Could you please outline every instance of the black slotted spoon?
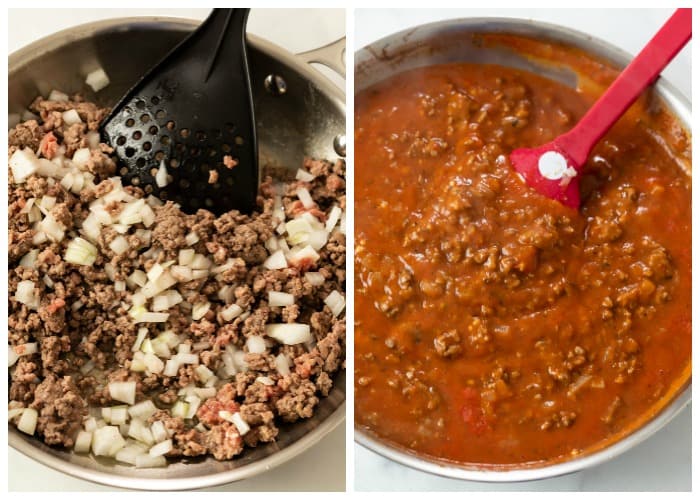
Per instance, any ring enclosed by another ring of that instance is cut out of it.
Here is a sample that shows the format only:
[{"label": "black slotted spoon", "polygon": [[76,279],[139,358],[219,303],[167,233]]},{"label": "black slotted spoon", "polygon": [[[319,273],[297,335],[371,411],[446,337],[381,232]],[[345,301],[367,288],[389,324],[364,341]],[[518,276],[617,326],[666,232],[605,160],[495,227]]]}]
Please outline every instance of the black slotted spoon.
[{"label": "black slotted spoon", "polygon": [[[180,204],[183,211],[193,213],[200,208],[205,208],[219,215],[233,209],[249,213],[254,207],[259,182],[254,114],[246,51],[245,30],[249,9],[215,9],[200,27],[179,44],[141,79],[120,101],[101,125],[101,134],[104,141],[114,148],[119,161],[119,172],[125,186],[136,185],[163,200],[171,200]],[[158,187],[157,174],[163,163],[167,171],[168,185]]]}]

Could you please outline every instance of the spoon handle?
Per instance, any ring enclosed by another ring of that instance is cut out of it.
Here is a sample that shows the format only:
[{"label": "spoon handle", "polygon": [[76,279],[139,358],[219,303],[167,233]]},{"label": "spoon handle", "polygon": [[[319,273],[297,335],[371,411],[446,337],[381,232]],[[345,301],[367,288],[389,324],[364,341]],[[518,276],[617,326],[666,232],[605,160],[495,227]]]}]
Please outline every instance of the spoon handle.
[{"label": "spoon handle", "polygon": [[667,65],[692,37],[692,8],[681,8],[676,11],[641,51],[615,80],[605,92],[588,111],[575,127],[555,140],[556,144],[567,152],[575,163],[582,168],[592,148],[639,96],[649,84],[653,82]]}]

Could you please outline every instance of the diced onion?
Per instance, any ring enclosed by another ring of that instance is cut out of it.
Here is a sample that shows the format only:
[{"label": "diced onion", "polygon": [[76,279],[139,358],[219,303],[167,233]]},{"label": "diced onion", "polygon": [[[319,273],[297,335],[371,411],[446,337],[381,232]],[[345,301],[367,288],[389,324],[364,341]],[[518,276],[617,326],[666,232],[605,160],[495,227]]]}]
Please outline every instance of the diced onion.
[{"label": "diced onion", "polygon": [[171,438],[166,440],[161,442],[153,446],[149,451],[149,455],[152,457],[159,457],[166,454],[173,449]]},{"label": "diced onion", "polygon": [[93,436],[92,432],[84,431],[80,431],[75,439],[74,448],[75,453],[89,453]]},{"label": "diced onion", "polygon": [[263,263],[263,267],[273,270],[278,269],[282,269],[288,267],[287,261],[284,254],[283,250],[278,250],[269,256]]},{"label": "diced onion", "polygon": [[164,364],[162,360],[156,355],[151,353],[144,354],[144,363],[149,372],[156,374],[158,374],[162,372],[164,368]]},{"label": "diced onion", "polygon": [[313,286],[321,286],[325,282],[325,278],[323,274],[319,272],[306,272],[303,277]]},{"label": "diced onion", "polygon": [[149,446],[154,444],[154,439],[152,434],[149,428],[145,425],[143,421],[139,419],[133,419],[130,423],[128,432],[128,436]]},{"label": "diced onion", "polygon": [[143,456],[148,457],[142,444],[131,440],[130,444],[118,451],[115,457],[115,459],[121,462],[133,465],[136,465],[136,458],[139,456]]},{"label": "diced onion", "polygon": [[290,366],[289,361],[285,354],[281,353],[274,359],[276,369],[281,375],[285,376],[290,374]]},{"label": "diced onion", "polygon": [[247,338],[246,345],[247,349],[248,347],[248,352],[255,354],[261,354],[265,352],[267,348],[263,337],[259,336],[251,336]]},{"label": "diced onion", "polygon": [[37,410],[30,408],[26,408],[22,413],[17,425],[18,430],[32,436],[35,432],[38,419],[38,414]]},{"label": "diced onion", "polygon": [[271,291],[268,294],[268,301],[270,306],[272,307],[293,305],[295,301],[293,294],[281,292]]},{"label": "diced onion", "polygon": [[167,439],[168,439],[168,435],[167,431],[163,422],[158,420],[154,422],[151,426],[151,432],[155,441],[159,443]]},{"label": "diced onion", "polygon": [[129,408],[128,411],[129,415],[133,418],[143,419],[147,419],[151,417],[157,410],[154,404],[151,400],[144,400],[144,401],[134,405]]},{"label": "diced onion", "polygon": [[110,414],[110,423],[114,425],[120,425],[126,423],[128,417],[127,408],[122,406],[120,407],[112,407]]},{"label": "diced onion", "polygon": [[299,187],[296,192],[297,196],[303,205],[306,209],[310,209],[314,207],[315,203],[312,198],[308,190],[303,187]]},{"label": "diced onion", "polygon": [[14,152],[9,161],[9,166],[13,175],[13,179],[16,184],[24,183],[26,179],[37,171],[38,165],[38,160],[34,152],[27,148],[28,149],[20,149]]},{"label": "diced onion", "polygon": [[114,457],[126,444],[126,443],[120,432],[119,428],[115,426],[105,426],[94,431],[92,438],[92,451],[95,456],[105,456]]},{"label": "diced onion", "polygon": [[325,228],[326,232],[330,233],[334,229],[340,218],[343,212],[341,208],[336,205],[331,210],[329,214],[325,224]]},{"label": "diced onion", "polygon": [[220,314],[222,319],[227,322],[232,320],[238,316],[243,313],[243,309],[236,304],[231,304],[231,305],[222,310]]},{"label": "diced onion", "polygon": [[205,365],[199,365],[194,370],[195,374],[200,382],[205,383],[215,374]]},{"label": "diced onion", "polygon": [[167,361],[164,368],[163,375],[170,377],[173,377],[177,375],[179,370],[180,364],[175,358],[172,358]]},{"label": "diced onion", "polygon": [[301,169],[298,169],[296,175],[296,179],[305,182],[310,182],[314,180],[315,176],[307,171],[303,169],[299,168]]},{"label": "diced onion", "polygon": [[198,354],[183,353],[179,353],[173,358],[180,364],[199,364],[199,358]]},{"label": "diced onion", "polygon": [[19,358],[19,356],[16,352],[12,346],[8,346],[8,367],[12,366],[16,363]]},{"label": "diced onion", "polygon": [[[202,399],[207,399],[215,396],[217,392],[216,388],[212,387],[207,387],[203,388],[196,388],[193,390],[195,395]],[[213,377],[211,378],[215,378],[217,377]]]},{"label": "diced onion", "polygon": [[157,186],[161,188],[167,186],[168,182],[168,178],[166,165],[164,160],[161,161],[159,168],[156,174],[155,179]]},{"label": "diced onion", "polygon": [[68,262],[78,265],[83,265],[92,266],[96,260],[97,254],[97,248],[92,243],[82,238],[78,237],[69,242],[64,258]]},{"label": "diced onion", "polygon": [[120,401],[128,404],[133,405],[135,401],[136,391],[136,381],[129,381],[127,382],[112,382],[108,384],[110,396],[113,400]]},{"label": "diced onion", "polygon": [[91,152],[89,148],[80,148],[74,152],[73,156],[71,160],[75,165],[81,169],[87,167],[91,157]]},{"label": "diced onion", "polygon": [[180,266],[189,266],[194,258],[195,254],[195,249],[181,249],[178,254],[178,262]]},{"label": "diced onion", "polygon": [[195,321],[199,320],[205,316],[209,310],[212,305],[208,302],[201,302],[194,305],[192,311],[192,316]]},{"label": "diced onion", "polygon": [[291,323],[281,323],[277,324],[269,324],[265,326],[265,331],[266,335],[284,344],[291,345],[298,344],[311,341],[313,339],[311,334],[309,325],[305,324]]},{"label": "diced onion", "polygon": [[116,255],[120,255],[125,252],[129,249],[129,244],[124,236],[120,235],[115,238],[109,245],[109,247]]},{"label": "diced onion", "polygon": [[332,313],[334,317],[338,317],[341,314],[345,307],[345,299],[339,292],[334,290],[324,299],[324,303],[328,306]]},{"label": "diced onion", "polygon": [[199,236],[194,232],[189,232],[185,237],[185,241],[187,245],[191,247],[199,241]]},{"label": "diced onion", "polygon": [[62,113],[62,117],[63,121],[66,125],[71,125],[75,124],[82,123],[82,121],[78,113],[75,109],[71,109]]},{"label": "diced onion", "polygon": [[103,68],[99,68],[89,73],[86,78],[85,83],[91,87],[95,93],[108,86],[110,82],[109,78]]},{"label": "diced onion", "polygon": [[70,97],[66,94],[62,92],[55,89],[53,89],[49,94],[47,100],[51,101],[64,102],[68,102]]},{"label": "diced onion", "polygon": [[171,412],[171,416],[176,417],[185,418],[189,411],[189,403],[179,400],[172,406]]},{"label": "diced onion", "polygon": [[38,352],[38,344],[35,342],[31,343],[27,343],[19,345],[14,347],[14,350],[17,355],[21,357],[23,356],[27,356],[35,354]]},{"label": "diced onion", "polygon": [[274,381],[269,377],[265,376],[260,376],[255,379],[255,381],[267,386],[271,386],[275,385]]},{"label": "diced onion", "polygon": [[250,429],[249,425],[245,422],[239,412],[232,413],[228,411],[223,410],[218,412],[219,417],[225,420],[234,424],[238,431],[241,436],[245,435]]}]

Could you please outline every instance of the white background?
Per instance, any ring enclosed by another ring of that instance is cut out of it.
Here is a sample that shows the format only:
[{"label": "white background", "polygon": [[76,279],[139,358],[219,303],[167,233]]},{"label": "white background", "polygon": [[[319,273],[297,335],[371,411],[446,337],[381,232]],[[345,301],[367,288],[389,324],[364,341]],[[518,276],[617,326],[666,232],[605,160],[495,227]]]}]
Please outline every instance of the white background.
[{"label": "white background", "polygon": [[[646,442],[607,464],[575,474],[555,479],[508,485],[496,485],[447,479],[419,472],[389,461],[355,444],[355,489],[368,491],[388,490],[409,491],[469,490],[504,491],[531,490],[577,490],[600,491],[626,490],[637,491],[686,491],[691,489],[691,410],[689,406],[665,428]],[[355,13],[355,31],[354,44],[356,50],[385,36],[410,27],[442,19],[485,16],[494,17],[513,17],[542,20],[576,29],[607,41],[631,53],[637,53],[673,11],[669,9],[638,10],[548,9],[509,9],[433,9],[429,10],[407,9],[396,10],[358,9]],[[668,67],[664,75],[690,99],[691,93],[691,48],[690,43]]]},{"label": "white background", "polygon": [[[250,479],[211,489],[209,491],[302,491],[312,489],[322,491],[332,491],[345,490],[345,425],[342,424],[309,450],[275,469]],[[337,39],[345,34],[345,9],[253,9],[249,17],[248,31],[267,39],[295,53],[319,47]],[[42,10],[10,10],[8,50],[12,52],[39,38],[68,27],[99,19],[129,16],[170,16],[203,19],[210,9],[120,9]],[[10,449],[8,457],[9,491],[107,491],[115,489],[79,480],[45,467]]]}]

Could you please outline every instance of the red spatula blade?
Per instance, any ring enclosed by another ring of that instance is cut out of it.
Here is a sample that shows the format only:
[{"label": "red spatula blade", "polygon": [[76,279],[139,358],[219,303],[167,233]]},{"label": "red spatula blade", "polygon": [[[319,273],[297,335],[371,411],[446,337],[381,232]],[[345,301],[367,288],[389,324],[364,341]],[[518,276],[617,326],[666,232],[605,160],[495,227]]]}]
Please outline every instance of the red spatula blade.
[{"label": "red spatula blade", "polygon": [[[537,148],[523,148],[512,151],[510,155],[510,161],[514,168],[522,178],[526,184],[545,196],[558,201],[566,206],[576,209],[580,207],[580,198],[579,187],[580,175],[565,153],[550,142]],[[549,179],[544,176],[540,168],[540,161],[544,154],[549,152],[558,153],[566,161],[566,165],[569,169],[566,174],[557,179]]]}]

